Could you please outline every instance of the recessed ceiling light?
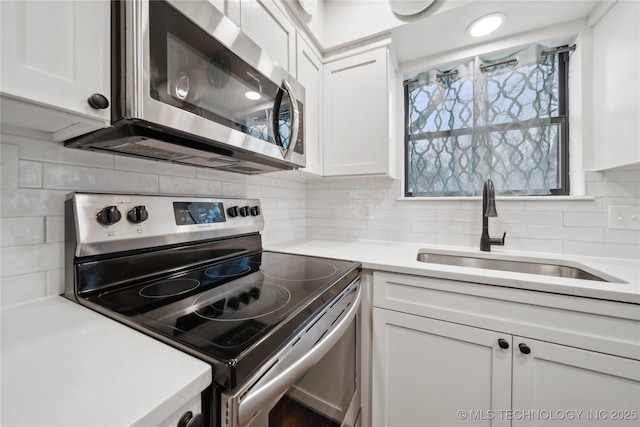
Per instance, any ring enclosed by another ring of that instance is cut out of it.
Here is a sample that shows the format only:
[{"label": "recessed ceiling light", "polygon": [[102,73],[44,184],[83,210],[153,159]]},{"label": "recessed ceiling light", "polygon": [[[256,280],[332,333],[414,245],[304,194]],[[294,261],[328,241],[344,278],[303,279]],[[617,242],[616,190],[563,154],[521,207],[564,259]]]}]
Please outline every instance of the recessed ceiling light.
[{"label": "recessed ceiling light", "polygon": [[251,100],[258,100],[261,98],[261,94],[255,91],[247,91],[245,94],[246,98],[250,99]]},{"label": "recessed ceiling light", "polygon": [[480,18],[475,21],[469,26],[468,31],[469,34],[474,37],[481,37],[489,34],[493,32],[499,28],[506,19],[506,15],[499,13],[493,13],[488,15],[487,15]]}]

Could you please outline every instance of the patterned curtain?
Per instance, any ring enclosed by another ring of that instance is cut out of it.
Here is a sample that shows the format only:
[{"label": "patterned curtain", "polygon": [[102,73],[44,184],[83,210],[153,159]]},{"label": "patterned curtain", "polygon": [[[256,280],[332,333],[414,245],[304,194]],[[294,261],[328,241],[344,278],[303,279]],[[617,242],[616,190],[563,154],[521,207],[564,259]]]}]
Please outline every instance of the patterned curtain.
[{"label": "patterned curtain", "polygon": [[[481,194],[482,184],[487,177],[492,179],[499,194],[550,194],[550,188],[557,188],[560,174],[558,162],[559,126],[551,120],[558,115],[558,78],[557,55],[542,56],[542,52],[549,49],[542,46],[534,46],[508,57],[517,59],[517,63],[492,66],[490,62],[478,57],[460,64],[453,70],[430,70],[408,84],[408,191],[415,196],[467,196]],[[496,64],[504,61],[494,60]]]}]

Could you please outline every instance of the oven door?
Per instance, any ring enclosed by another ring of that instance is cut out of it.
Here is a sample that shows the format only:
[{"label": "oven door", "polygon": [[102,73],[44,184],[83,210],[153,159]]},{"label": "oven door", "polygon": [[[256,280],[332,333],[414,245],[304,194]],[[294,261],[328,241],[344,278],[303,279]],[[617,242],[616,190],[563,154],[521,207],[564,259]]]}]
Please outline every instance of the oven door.
[{"label": "oven door", "polygon": [[324,427],[353,426],[359,425],[360,407],[360,340],[359,309],[361,297],[360,280],[356,279],[337,297],[335,302],[310,322],[311,326],[299,333],[277,354],[267,362],[251,381],[232,393],[222,393],[220,408],[220,424],[225,427],[310,426]]}]

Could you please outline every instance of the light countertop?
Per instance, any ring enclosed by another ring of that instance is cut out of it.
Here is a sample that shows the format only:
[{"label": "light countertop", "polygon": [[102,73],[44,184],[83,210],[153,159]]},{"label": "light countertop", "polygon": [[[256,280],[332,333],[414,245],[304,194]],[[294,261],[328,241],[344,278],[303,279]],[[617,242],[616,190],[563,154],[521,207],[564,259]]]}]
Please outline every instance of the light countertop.
[{"label": "light countertop", "polygon": [[[264,249],[305,255],[359,261],[365,269],[393,272],[515,288],[640,304],[640,260],[588,257],[518,251],[510,251],[494,247],[491,252],[481,252],[477,249],[447,246],[413,243],[322,238],[305,238],[269,245]],[[426,263],[417,261],[417,253],[422,249],[450,252],[471,256],[492,257],[507,256],[515,260],[537,259],[549,262],[561,262],[580,267],[590,272],[595,270],[620,280],[616,282],[604,282],[557,277]]]},{"label": "light countertop", "polygon": [[1,310],[1,375],[2,386],[0,424],[8,426],[100,426],[157,425],[172,415],[208,386],[212,379],[211,366],[201,361],[64,298],[59,295],[5,308]]}]

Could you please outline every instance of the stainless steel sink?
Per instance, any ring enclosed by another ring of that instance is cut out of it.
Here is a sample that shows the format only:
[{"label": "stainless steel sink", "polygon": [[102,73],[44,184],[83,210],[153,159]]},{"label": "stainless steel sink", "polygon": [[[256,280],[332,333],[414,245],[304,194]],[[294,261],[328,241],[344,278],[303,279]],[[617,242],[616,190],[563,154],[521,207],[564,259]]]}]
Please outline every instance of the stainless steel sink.
[{"label": "stainless steel sink", "polygon": [[444,253],[440,253],[431,251],[421,250],[417,256],[417,260],[421,262],[466,267],[522,273],[587,280],[609,282],[620,282],[619,280],[599,272],[589,272],[575,266],[557,263],[550,263],[546,260],[536,261],[527,261],[508,259],[486,258],[467,255]]}]

